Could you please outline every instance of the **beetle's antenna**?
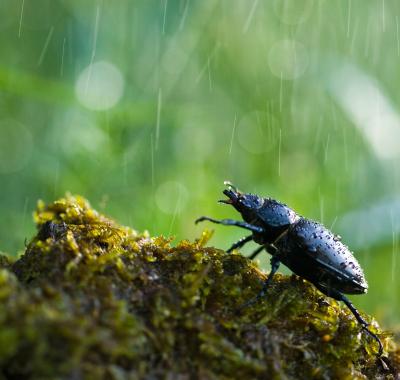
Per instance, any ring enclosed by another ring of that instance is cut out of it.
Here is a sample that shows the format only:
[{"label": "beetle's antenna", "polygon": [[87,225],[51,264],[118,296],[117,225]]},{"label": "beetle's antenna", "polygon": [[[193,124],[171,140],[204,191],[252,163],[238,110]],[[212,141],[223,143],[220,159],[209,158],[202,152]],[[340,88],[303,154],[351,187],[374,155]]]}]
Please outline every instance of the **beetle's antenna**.
[{"label": "beetle's antenna", "polygon": [[237,193],[241,193],[240,192],[236,186],[234,185],[229,181],[225,180],[224,183],[224,185],[229,187],[231,189]]}]

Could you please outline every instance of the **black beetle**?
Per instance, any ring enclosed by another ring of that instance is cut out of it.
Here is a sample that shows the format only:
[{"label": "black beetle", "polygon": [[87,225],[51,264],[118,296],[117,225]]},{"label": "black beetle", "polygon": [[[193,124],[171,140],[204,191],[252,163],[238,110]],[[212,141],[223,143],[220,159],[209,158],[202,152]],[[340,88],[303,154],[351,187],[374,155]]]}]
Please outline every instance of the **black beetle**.
[{"label": "black beetle", "polygon": [[252,234],[239,240],[228,249],[228,253],[243,246],[252,240],[261,245],[249,258],[254,258],[264,249],[272,255],[271,262],[271,271],[258,295],[242,306],[248,306],[255,303],[266,294],[267,289],[281,262],[296,274],[312,283],[324,294],[346,304],[362,327],[363,330],[376,340],[379,346],[378,356],[382,356],[383,346],[378,336],[368,329],[368,324],[353,305],[343,294],[362,294],[367,292],[368,286],[362,269],[350,250],[341,242],[339,237],[334,234],[321,224],[307,219],[300,216],[286,205],[270,198],[264,198],[253,194],[242,193],[228,181],[223,183],[229,187],[222,192],[229,198],[218,202],[230,204],[241,214],[244,221],[238,221],[229,219],[217,220],[207,217],[202,217],[196,220],[196,223],[206,220],[223,225],[233,225],[249,230]]}]

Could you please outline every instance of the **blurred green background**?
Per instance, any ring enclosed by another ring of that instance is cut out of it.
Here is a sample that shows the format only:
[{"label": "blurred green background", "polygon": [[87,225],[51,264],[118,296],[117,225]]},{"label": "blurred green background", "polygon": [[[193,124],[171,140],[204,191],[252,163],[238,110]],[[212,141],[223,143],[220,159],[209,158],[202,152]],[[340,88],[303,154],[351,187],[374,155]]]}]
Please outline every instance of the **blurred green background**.
[{"label": "blurred green background", "polygon": [[[0,4],[0,249],[16,256],[24,249],[24,240],[35,234],[31,216],[38,199],[49,201],[62,196],[68,191],[88,197],[95,208],[139,230],[148,229],[151,234],[176,235],[176,241],[184,238],[195,239],[205,227],[216,229],[211,244],[224,249],[246,233],[240,230],[221,226],[193,225],[199,215],[239,218],[232,208],[215,202],[220,199],[224,180],[229,179],[243,190],[270,196],[283,201],[305,216],[321,221],[340,235],[353,250],[365,270],[370,287],[368,295],[353,298],[356,305],[372,313],[389,328],[400,328],[399,276],[400,186],[399,170],[400,156],[400,50],[399,29],[400,3],[396,1],[258,0],[65,1],[57,0],[3,0]],[[260,263],[268,270],[268,260],[265,254]],[[251,252],[255,246],[250,244],[242,251]]]}]

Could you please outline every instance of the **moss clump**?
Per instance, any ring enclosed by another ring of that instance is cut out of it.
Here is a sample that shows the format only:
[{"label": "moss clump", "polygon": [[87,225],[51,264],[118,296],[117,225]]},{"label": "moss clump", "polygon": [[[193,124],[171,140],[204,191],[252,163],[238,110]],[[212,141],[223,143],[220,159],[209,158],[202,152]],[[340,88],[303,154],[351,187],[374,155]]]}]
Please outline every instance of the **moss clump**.
[{"label": "moss clump", "polygon": [[165,237],[153,238],[117,224],[94,211],[86,201],[79,197],[68,197],[47,205],[40,203],[35,216],[39,233],[29,244],[24,255],[12,263],[4,257],[0,257],[0,378],[9,379],[174,379],[178,378],[225,379],[239,378],[282,379],[337,379],[394,378],[400,367],[400,353],[389,338],[369,316],[364,317],[373,324],[372,330],[379,334],[387,349],[389,370],[376,357],[377,343],[361,332],[354,318],[345,307],[319,293],[313,286],[295,276],[277,275],[265,300],[238,313],[237,307],[257,293],[265,276],[253,262],[238,254],[227,254],[221,250],[204,246],[211,234],[205,233],[194,242],[183,241],[173,248]]}]

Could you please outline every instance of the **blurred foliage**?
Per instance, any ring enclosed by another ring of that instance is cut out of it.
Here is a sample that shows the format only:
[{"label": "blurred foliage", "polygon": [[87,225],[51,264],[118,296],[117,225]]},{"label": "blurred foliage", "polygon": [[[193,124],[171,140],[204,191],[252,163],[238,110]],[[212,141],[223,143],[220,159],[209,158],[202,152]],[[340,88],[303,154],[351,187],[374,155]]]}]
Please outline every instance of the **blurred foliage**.
[{"label": "blurred foliage", "polygon": [[[173,234],[179,239],[197,237],[200,231],[192,223],[197,216],[237,217],[233,210],[218,204],[223,180],[229,179],[242,189],[274,197],[287,203],[300,213],[323,222],[357,250],[356,255],[365,270],[370,287],[369,295],[353,299],[356,303],[394,327],[400,324],[398,237],[400,222],[397,211],[388,208],[381,218],[360,218],[344,228],[341,222],[350,210],[367,210],[377,202],[389,202],[399,196],[399,155],[382,158],[363,125],[377,119],[377,135],[396,143],[400,76],[399,3],[395,1],[325,0],[240,1],[236,0],[86,1],[37,0],[33,2],[6,0],[0,3],[0,205],[2,213],[0,232],[0,249],[15,255],[23,249],[23,241],[34,233],[29,221],[37,199],[52,200],[69,191],[83,194],[104,212],[139,230],[149,229],[152,235]],[[218,227],[211,244],[223,248],[243,235],[240,230]],[[384,225],[388,234],[377,236],[373,243],[363,244],[362,234],[369,225]],[[395,120],[394,136],[380,128]],[[361,82],[376,90],[378,100],[373,100]],[[346,67],[354,74],[346,76],[340,74]],[[359,242],[356,246],[354,237],[360,225]],[[358,119],[364,108],[367,120]],[[261,264],[269,268],[265,256]]]}]

